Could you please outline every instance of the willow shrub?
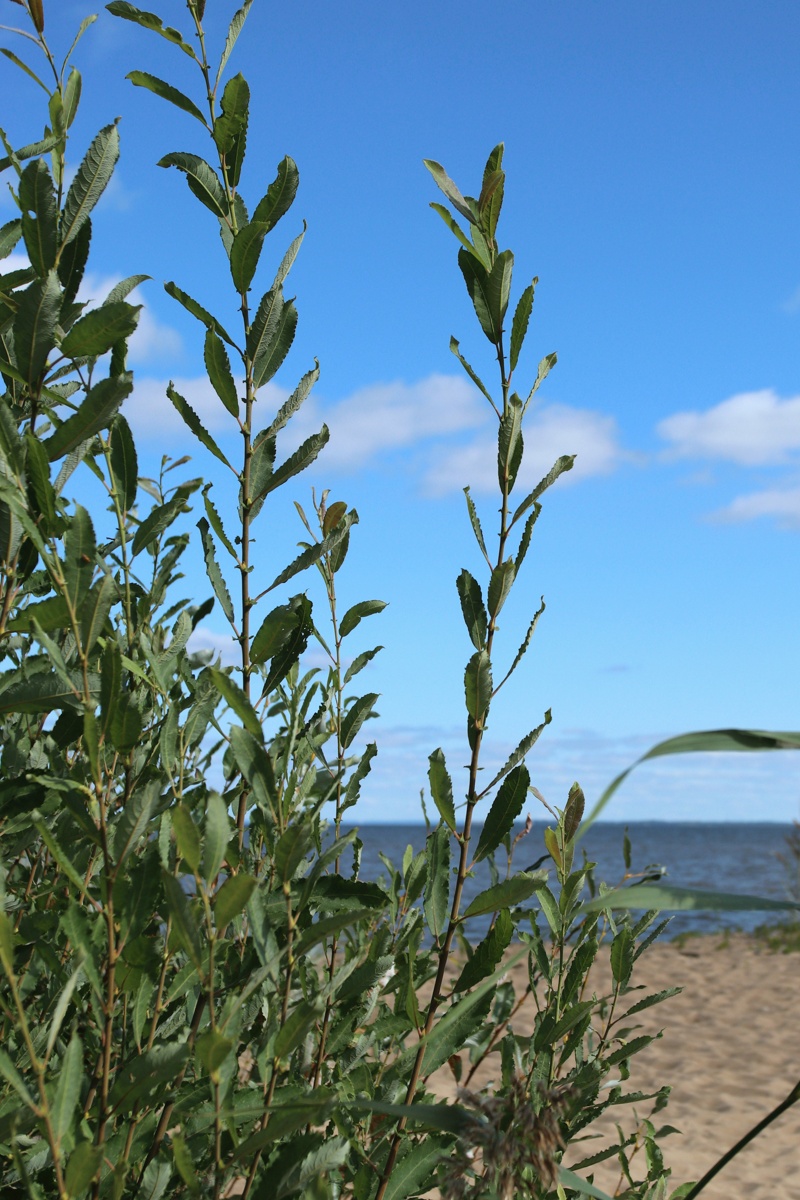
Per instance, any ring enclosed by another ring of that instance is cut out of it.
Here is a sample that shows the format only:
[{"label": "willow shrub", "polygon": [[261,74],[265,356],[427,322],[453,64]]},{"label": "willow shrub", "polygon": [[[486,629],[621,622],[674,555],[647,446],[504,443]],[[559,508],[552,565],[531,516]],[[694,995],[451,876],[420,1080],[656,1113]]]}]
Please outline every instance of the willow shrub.
[{"label": "willow shrub", "polygon": [[[459,241],[458,262],[498,376],[490,389],[452,343],[454,353],[497,417],[499,525],[486,533],[467,489],[477,566],[456,581],[470,647],[464,680],[469,767],[463,804],[440,749],[429,755],[429,789],[440,818],[419,855],[408,855],[384,888],[360,877],[360,840],[341,824],[367,782],[376,747],[361,736],[378,696],[361,688],[361,672],[379,651],[362,634],[383,602],[368,598],[339,613],[336,587],[358,514],[326,494],[305,514],[299,556],[269,571],[270,521],[286,521],[285,486],[317,458],[329,436],[325,426],[297,447],[291,426],[319,373],[311,364],[279,411],[266,411],[257,394],[285,363],[299,317],[284,288],[303,236],[280,240],[298,188],[298,168],[288,156],[248,209],[242,190],[250,109],[247,81],[226,69],[251,1],[235,14],[217,68],[208,61],[201,0],[188,0],[188,34],[121,0],[109,12],[169,41],[197,69],[197,100],[144,70],[128,78],[183,110],[210,162],[191,151],[166,154],[160,165],[180,171],[204,214],[221,273],[207,284],[215,312],[171,281],[165,290],[202,325],[206,373],[240,447],[234,462],[173,386],[166,394],[218,478],[185,478],[186,459],[163,461],[158,479],[139,478],[136,447],[124,412],[134,385],[125,354],[140,311],[128,298],[145,277],[126,278],[93,308],[80,299],[96,208],[120,153],[116,122],[101,128],[70,177],[65,164],[82,85],[72,48],[59,66],[45,39],[43,0],[25,0],[42,73],[5,51],[47,94],[44,136],[18,149],[4,133],[4,170],[21,214],[0,228],[0,254],[23,249],[29,265],[0,277],[0,655],[0,855],[0,1184],[4,1198],[243,1196],[403,1200],[439,1185],[446,1193],[545,1198],[603,1194],[590,1183],[595,1162],[618,1159],[626,1197],[666,1197],[667,1180],[656,1122],[669,1088],[648,1097],[625,1089],[630,1058],[651,1039],[638,1033],[636,1014],[667,995],[643,996],[634,983],[637,959],[663,927],[628,894],[611,903],[594,886],[592,864],[575,854],[585,802],[576,784],[545,835],[545,870],[513,871],[512,829],[531,791],[526,759],[551,716],[543,715],[488,784],[480,770],[491,703],[527,652],[540,612],[510,648],[498,638],[497,619],[523,568],[546,490],[574,461],[565,455],[533,491],[512,497],[523,460],[525,414],[556,356],[543,358],[524,399],[512,384],[529,327],[535,280],[521,291],[508,326],[514,256],[496,241],[505,183],[502,145],[491,152],[476,200],[463,195],[436,162],[427,164],[450,206],[433,205]],[[236,670],[188,649],[193,628],[218,604],[241,653]],[[438,1104],[435,1073],[444,1068],[466,1083],[487,1055],[496,1065],[496,1093]],[[193,597],[180,569],[192,511],[211,589]],[[611,1142],[591,1137],[596,1117],[629,1106],[636,1114]],[[465,908],[461,898],[468,873],[485,858],[495,881]],[[528,964],[528,984],[517,994],[503,967],[513,942]],[[609,979],[599,992],[587,986],[601,940],[610,943]],[[312,638],[329,658],[327,670],[304,670],[301,657]],[[306,571],[318,571],[324,598],[313,611]],[[491,930],[473,945],[471,922],[490,913]],[[533,1010],[531,1036],[519,1033],[520,1015]]]}]

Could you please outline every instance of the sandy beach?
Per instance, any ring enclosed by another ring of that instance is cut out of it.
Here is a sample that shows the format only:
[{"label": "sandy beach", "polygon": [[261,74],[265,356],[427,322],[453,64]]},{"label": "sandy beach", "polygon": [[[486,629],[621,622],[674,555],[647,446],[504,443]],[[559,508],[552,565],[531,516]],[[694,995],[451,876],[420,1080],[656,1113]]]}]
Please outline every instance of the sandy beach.
[{"label": "sandy beach", "polygon": [[[800,1023],[797,1008],[800,985],[800,954],[772,952],[756,939],[737,934],[725,939],[712,935],[656,945],[639,960],[632,983],[644,985],[650,992],[681,984],[685,991],[639,1016],[643,1032],[654,1033],[663,1028],[663,1035],[632,1060],[631,1085],[647,1092],[667,1083],[673,1086],[669,1106],[656,1120],[681,1130],[662,1141],[665,1163],[673,1170],[671,1186],[700,1178],[716,1159],[784,1098],[800,1076]],[[703,1191],[704,1200],[800,1200],[800,1108],[799,1104],[782,1115]],[[619,1181],[619,1171],[605,1163],[595,1167],[595,1183],[613,1195]],[[476,1089],[491,1084],[497,1058],[484,1064],[471,1083]],[[440,1072],[435,1081],[443,1096],[455,1097],[455,1086],[450,1072]],[[513,969],[519,973],[518,986],[524,988],[525,964]],[[529,1024],[520,1019],[519,1032],[528,1032]],[[596,988],[604,989],[598,974]],[[605,1127],[613,1134],[612,1122]]]}]

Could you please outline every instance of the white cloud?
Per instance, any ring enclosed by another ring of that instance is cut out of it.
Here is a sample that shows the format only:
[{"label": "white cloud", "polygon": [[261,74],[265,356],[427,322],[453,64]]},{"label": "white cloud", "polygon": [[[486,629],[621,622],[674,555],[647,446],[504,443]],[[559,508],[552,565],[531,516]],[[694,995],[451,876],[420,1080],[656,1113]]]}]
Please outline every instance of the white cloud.
[{"label": "white cloud", "polygon": [[728,505],[714,514],[712,519],[722,522],[737,523],[766,517],[776,519],[783,528],[800,529],[800,487],[782,488],[778,487],[754,492],[737,497]]},{"label": "white cloud", "polygon": [[333,404],[325,404],[313,398],[304,407],[294,428],[304,436],[325,422],[330,430],[330,441],[325,451],[325,467],[347,471],[358,470],[383,453],[410,447],[424,441],[478,427],[483,423],[488,406],[468,383],[456,376],[433,374],[411,385],[400,381],[370,385]]},{"label": "white cloud", "polygon": [[719,459],[745,466],[760,466],[781,464],[791,461],[791,452],[800,450],[800,395],[783,400],[771,389],[737,394],[706,411],[677,413],[659,423],[656,432],[671,445],[670,453],[678,457]]},{"label": "white cloud", "polygon": [[[517,486],[522,488],[534,486],[547,472],[562,454],[577,454],[574,468],[561,478],[573,482],[593,476],[610,474],[626,455],[619,446],[615,419],[599,413],[558,404],[551,404],[536,411],[525,429],[525,455]],[[426,489],[433,494],[443,494],[470,485],[474,491],[492,492],[497,486],[497,445],[495,435],[486,433],[466,445],[449,450],[430,466],[425,479]]]},{"label": "white cloud", "polygon": [[[193,439],[180,416],[167,396],[168,379],[143,377],[136,375],[132,396],[125,402],[124,413],[138,437],[148,440],[168,440],[180,437]],[[236,432],[237,428],[234,419],[223,406],[206,376],[190,377],[174,376],[171,381],[176,391],[190,404],[207,430],[216,434]],[[259,403],[269,407],[270,416],[286,397],[286,392],[270,382],[259,394]]]},{"label": "white cloud", "polygon": [[793,315],[800,313],[800,287],[798,287],[786,301],[781,306],[784,312]]}]

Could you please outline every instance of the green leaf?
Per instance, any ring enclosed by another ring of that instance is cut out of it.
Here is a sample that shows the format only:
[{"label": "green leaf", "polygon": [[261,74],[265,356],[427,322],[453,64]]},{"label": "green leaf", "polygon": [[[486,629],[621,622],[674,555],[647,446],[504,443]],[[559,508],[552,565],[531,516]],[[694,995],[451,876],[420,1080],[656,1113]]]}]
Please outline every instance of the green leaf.
[{"label": "green leaf", "polygon": [[80,228],[74,239],[67,245],[61,247],[57,270],[58,276],[64,289],[62,304],[62,311],[66,311],[67,307],[74,303],[83,277],[88,258],[91,240],[92,228],[91,219],[87,219]]},{"label": "green leaf", "polygon": [[342,722],[341,733],[342,748],[346,749],[351,745],[364,723],[373,714],[373,707],[379,696],[373,693],[369,693],[356,699],[354,703],[349,707]]},{"label": "green leaf", "polygon": [[523,291],[520,297],[513,318],[510,342],[510,371],[514,371],[517,365],[521,349],[524,342],[533,305],[536,280]]},{"label": "green leaf", "polygon": [[351,509],[330,533],[324,537],[322,541],[306,549],[287,567],[279,574],[267,590],[270,591],[291,579],[297,574],[311,566],[326,554],[330,554],[339,547],[348,535],[351,526],[358,523],[358,515],[355,509]]},{"label": "green leaf", "polygon": [[496,346],[499,342],[501,330],[495,323],[491,307],[492,295],[489,272],[479,259],[462,248],[458,254],[458,262],[477,316],[482,329],[490,342]]},{"label": "green leaf", "polygon": [[171,1135],[172,1150],[176,1167],[183,1181],[187,1186],[191,1195],[196,1196],[201,1195],[201,1186],[195,1168],[193,1158],[184,1138],[181,1134],[174,1131]]},{"label": "green leaf", "polygon": [[137,528],[131,546],[131,553],[134,558],[156,540],[172,523],[179,514],[187,510],[188,505],[184,494],[178,493],[161,505],[154,507]]},{"label": "green leaf", "polygon": [[134,306],[122,301],[105,304],[85,314],[72,327],[61,343],[61,352],[69,358],[94,357],[103,355],[121,340],[130,337],[136,328],[142,305]]},{"label": "green leaf", "polygon": [[196,523],[200,532],[203,545],[206,570],[210,583],[228,621],[233,624],[235,620],[235,614],[230,594],[216,558],[215,547],[208,522],[204,516]]},{"label": "green leaf", "polygon": [[577,833],[585,810],[585,797],[580,785],[576,782],[571,786],[564,814],[564,833],[568,842],[572,841]]},{"label": "green leaf", "polygon": [[400,1153],[388,1181],[383,1200],[407,1200],[408,1197],[417,1196],[430,1189],[436,1168],[447,1156],[452,1147],[452,1138],[439,1135],[425,1137],[421,1142],[412,1143],[406,1142],[404,1149]]},{"label": "green leaf", "polygon": [[[128,1062],[119,1068],[109,1098],[110,1107],[118,1114],[131,1112],[139,1099],[154,1093],[164,1096],[165,1086],[175,1080],[188,1061],[190,1052],[188,1044],[173,1042],[157,1046],[141,1054],[136,1053]],[[172,879],[173,884],[180,890],[176,880]]]},{"label": "green leaf", "polygon": [[536,892],[540,890],[546,881],[547,871],[519,872],[510,878],[483,891],[470,903],[463,915],[464,920],[489,913],[518,904],[528,899]]},{"label": "green leaf", "polygon": [[44,518],[45,532],[49,532],[54,530],[57,517],[55,508],[56,498],[50,479],[49,463],[43,445],[33,434],[26,432],[24,439],[26,450],[26,473],[30,486],[29,496],[33,502],[33,506],[40,516]]},{"label": "green leaf", "polygon": [[475,504],[471,496],[469,486],[463,488],[466,500],[470,522],[478,545],[487,563],[491,566],[484,539],[482,529]]},{"label": "green leaf", "polygon": [[492,681],[491,662],[488,654],[484,649],[475,653],[469,661],[464,676],[466,704],[467,710],[477,725],[482,724],[488,711],[492,695]]},{"label": "green leaf", "polygon": [[493,407],[496,408],[493,400],[485,385],[469,363],[463,356],[460,351],[460,344],[455,338],[451,336],[449,345],[451,351],[456,357],[471,380],[478,388]]},{"label": "green leaf", "polygon": [[514,582],[516,572],[514,559],[510,558],[493,569],[488,590],[488,610],[491,617],[496,618],[502,608]]},{"label": "green leaf", "polygon": [[296,1047],[302,1043],[308,1031],[321,1015],[321,1004],[313,1004],[302,1000],[293,1010],[278,1032],[274,1045],[274,1054],[276,1058],[282,1058],[288,1056]]},{"label": "green leaf", "polygon": [[462,970],[454,986],[454,992],[461,992],[469,989],[479,983],[496,969],[511,941],[513,933],[513,925],[508,908],[503,908],[499,912],[496,920],[487,935],[478,945]]},{"label": "green leaf", "polygon": [[603,793],[584,823],[580,833],[581,838],[608,803],[618,788],[635,767],[650,759],[677,754],[704,752],[748,752],[768,750],[800,749],[800,732],[774,732],[731,728],[697,732],[677,736],[657,744],[613,780]]},{"label": "green leaf", "polygon": [[253,385],[257,389],[274,377],[286,357],[294,339],[297,323],[297,310],[292,300],[285,302],[281,290],[267,292],[260,303],[247,338],[247,348],[253,362]]},{"label": "green leaf", "polygon": [[461,604],[462,611],[470,638],[477,651],[484,650],[487,635],[488,619],[479,582],[464,568],[457,579],[456,584]]},{"label": "green leaf", "polygon": [[[231,470],[233,470],[228,460],[211,435],[205,428],[193,408],[175,389],[171,380],[167,387],[167,395],[187,426],[203,445],[220,461]],[[217,338],[218,344],[222,347],[221,341]],[[209,332],[208,337],[216,336]]]},{"label": "green leaf", "polygon": [[788,900],[779,900],[747,894],[728,893],[701,889],[679,887],[663,884],[643,884],[609,890],[584,903],[580,911],[628,910],[683,911],[800,911],[800,903]]},{"label": "green leaf", "polygon": [[292,394],[281,406],[269,427],[264,433],[264,437],[274,439],[275,435],[285,426],[291,418],[300,408],[318,379],[320,371],[318,362],[315,367],[304,375]]},{"label": "green leaf", "polygon": [[143,71],[135,70],[127,73],[126,78],[136,86],[146,89],[191,115],[207,128],[207,123],[201,111],[190,98],[173,86],[157,77]]},{"label": "green leaf", "polygon": [[67,1048],[61,1060],[57,1085],[51,1109],[51,1117],[56,1138],[60,1141],[70,1130],[80,1096],[82,1082],[83,1046],[77,1033],[73,1033]]},{"label": "green leaf", "polygon": [[66,455],[96,434],[110,425],[123,401],[131,393],[133,386],[133,377],[131,373],[125,372],[117,376],[100,380],[87,394],[75,413],[62,423],[44,444],[45,449],[51,462]]},{"label": "green leaf", "polygon": [[231,828],[226,805],[219,793],[211,792],[207,800],[204,833],[202,868],[205,881],[210,884],[215,880],[223,864],[231,832]]},{"label": "green leaf", "polygon": [[320,431],[306,439],[296,451],[273,472],[269,473],[266,480],[256,493],[253,489],[253,505],[262,503],[265,497],[287,481],[304,470],[314,462],[323,448],[329,440],[329,431],[327,426],[323,425]]},{"label": "green leaf", "polygon": [[478,862],[494,852],[512,828],[526,801],[530,778],[527,768],[523,764],[516,767],[505,778],[491,806],[480,835],[474,861]]},{"label": "green leaf", "polygon": [[70,1157],[67,1166],[65,1178],[67,1193],[71,1200],[75,1200],[83,1195],[96,1175],[103,1161],[104,1147],[95,1145],[89,1141],[85,1140],[79,1142]]},{"label": "green leaf", "polygon": [[229,26],[216,77],[215,88],[219,81],[223,71],[238,38],[252,4],[254,0],[245,0],[244,4],[234,15]]},{"label": "green leaf", "polygon": [[32,1111],[37,1111],[38,1106],[26,1086],[22,1077],[5,1051],[0,1049],[0,1075],[7,1081],[20,1097],[23,1103]]},{"label": "green leaf", "polygon": [[214,900],[214,913],[217,930],[221,932],[230,922],[244,910],[258,882],[254,877],[243,873],[239,873],[227,879],[220,890],[216,894]]},{"label": "green leaf", "polygon": [[134,441],[127,421],[122,414],[118,413],[111,426],[110,435],[110,456],[114,487],[118,495],[123,514],[127,512],[135,505],[138,482],[138,460]]},{"label": "green leaf", "polygon": [[178,804],[172,810],[172,825],[179,853],[193,874],[197,874],[200,868],[201,856],[201,845],[200,832],[189,811],[183,804]]},{"label": "green leaf", "polygon": [[485,795],[519,763],[524,759],[543,731],[546,726],[550,724],[552,717],[551,710],[547,710],[542,724],[530,732],[521,740],[504,765],[480,795]]},{"label": "green leaf", "polygon": [[356,925],[367,918],[372,919],[374,915],[374,909],[362,908],[339,913],[326,918],[322,918],[312,924],[305,929],[301,938],[295,945],[293,951],[295,958],[307,953],[314,946],[326,940],[333,934],[337,934],[343,929]]},{"label": "green leaf", "polygon": [[44,277],[55,266],[58,240],[57,222],[58,212],[55,191],[50,173],[43,159],[36,159],[25,167],[19,181],[19,201],[22,211],[21,228],[30,262],[39,277]]},{"label": "green leaf", "polygon": [[216,1029],[209,1029],[202,1033],[197,1039],[195,1046],[197,1056],[213,1080],[219,1081],[219,1070],[234,1048],[234,1041],[224,1036]]},{"label": "green leaf", "polygon": [[558,1167],[558,1175],[560,1183],[563,1187],[568,1187],[584,1195],[592,1197],[596,1200],[611,1200],[610,1196],[595,1186],[582,1179],[573,1172],[562,1166]]},{"label": "green leaf", "polygon": [[67,195],[61,220],[61,250],[74,239],[89,217],[91,211],[97,203],[110,179],[119,155],[119,135],[116,122],[103,128],[93,140],[72,182]]},{"label": "green leaf", "polygon": [[507,409],[502,415],[498,430],[498,480],[501,491],[510,493],[513,489],[522,459],[524,446],[521,428],[524,409],[519,397],[514,394],[510,399]]},{"label": "green leaf", "polygon": [[424,159],[423,163],[433,177],[437,185],[457,211],[472,225],[477,224],[476,216],[459,189],[440,164],[434,160]]},{"label": "green leaf", "polygon": [[563,473],[572,469],[576,455],[562,455],[547,474],[518,507],[514,513],[511,523],[513,525]]},{"label": "green leaf", "polygon": [[92,586],[79,613],[80,621],[81,641],[84,653],[88,654],[93,650],[98,638],[102,633],[111,608],[117,597],[117,589],[112,575],[108,573],[103,575],[99,581]]},{"label": "green leaf", "polygon": [[61,299],[61,288],[56,271],[50,270],[44,280],[35,280],[21,295],[13,325],[14,346],[17,366],[23,378],[32,390],[37,391],[38,382],[44,371],[48,356],[53,348],[56,329],[60,313]]},{"label": "green leaf", "polygon": [[0,910],[0,962],[8,975],[13,973],[13,955],[15,935],[13,927],[8,917],[4,911]]},{"label": "green leaf", "polygon": [[632,972],[634,961],[635,942],[630,928],[622,927],[614,938],[611,946],[610,961],[613,980],[623,988],[627,987]]},{"label": "green leaf", "polygon": [[186,43],[179,31],[169,26],[163,26],[161,18],[151,12],[140,10],[134,5],[126,0],[113,0],[105,6],[109,12],[116,16],[133,22],[157,34],[178,47],[192,59],[197,61],[194,51],[190,45]]},{"label": "green leaf", "polygon": [[241,295],[248,292],[257,268],[264,240],[269,227],[254,220],[234,235],[230,256],[230,269],[235,288]]},{"label": "green leaf", "polygon": [[371,770],[372,759],[377,755],[377,745],[373,743],[368,743],[354,771],[348,781],[340,811],[344,811],[357,803],[360,797],[360,790],[361,784]]},{"label": "green leaf", "polygon": [[378,646],[356,656],[347,669],[342,682],[344,686],[370,662],[384,647]]},{"label": "green leaf", "polygon": [[429,768],[428,775],[431,793],[438,811],[443,820],[453,833],[457,833],[457,827],[453,797],[452,784],[446,765],[445,757],[442,748],[437,748],[429,757]]},{"label": "green leaf", "polygon": [[498,691],[500,689],[515,670],[524,656],[529,646],[536,629],[539,620],[545,610],[544,598],[542,596],[540,606],[530,623],[524,639],[508,671],[501,682],[494,691]]},{"label": "green leaf", "polygon": [[209,671],[217,689],[225,701],[234,711],[250,734],[263,742],[263,733],[260,721],[256,712],[251,703],[237,683],[226,672],[210,666]]},{"label": "green leaf", "polygon": [[[312,608],[311,603],[305,595],[299,595],[291,598],[288,606],[296,615],[296,624],[273,650],[270,656],[270,667],[263,684],[265,695],[277,687],[283,680],[305,650],[313,627],[311,616]],[[259,654],[264,653],[264,644],[259,642]]]},{"label": "green leaf", "polygon": [[188,186],[195,196],[217,217],[226,220],[228,216],[228,207],[224,189],[217,174],[205,160],[194,154],[183,152],[171,152],[160,159],[156,165],[165,168],[172,166],[185,173]]},{"label": "green leaf", "polygon": [[144,785],[140,784],[128,798],[124,809],[116,821],[113,831],[113,851],[119,868],[136,848],[147,832],[154,808],[159,798],[159,784],[157,779]]},{"label": "green leaf", "polygon": [[44,820],[34,818],[33,824],[49,851],[55,862],[66,877],[81,894],[85,891],[85,884],[82,876],[75,867],[71,859]]},{"label": "green leaf", "polygon": [[446,926],[449,914],[450,884],[450,860],[451,856],[450,833],[446,826],[440,826],[427,837],[427,858],[428,866],[424,897],[424,910],[427,923],[434,937],[438,942]]},{"label": "green leaf", "polygon": [[[24,678],[4,688],[0,696],[0,716],[17,713],[45,713],[59,709],[80,707],[82,703],[81,694],[83,684],[81,672],[73,672],[74,681],[72,690],[65,683],[49,675]],[[96,690],[98,682],[96,676],[90,676],[90,690]]]},{"label": "green leaf", "polygon": [[241,727],[234,726],[230,731],[230,740],[231,750],[238,769],[249,785],[254,799],[265,812],[270,812],[276,819],[278,799],[272,762],[267,751],[260,740]]},{"label": "green leaf", "polygon": [[[431,202],[429,206],[437,213],[465,249],[472,254],[477,254],[476,249],[469,240],[446,207],[436,202]],[[480,255],[479,255],[484,266],[489,266]]]},{"label": "green leaf", "polygon": [[189,902],[179,882],[173,875],[162,868],[162,879],[168,911],[172,919],[175,931],[182,946],[195,968],[201,973],[203,956],[200,934],[190,908]]},{"label": "green leaf", "polygon": [[202,306],[173,282],[167,282],[164,286],[165,291],[176,300],[192,315],[208,328],[218,333],[227,344],[235,348],[235,343],[218,320],[214,317]]},{"label": "green leaf", "polygon": [[349,608],[345,613],[340,622],[339,631],[342,638],[349,635],[365,617],[381,612],[387,607],[386,602],[378,600],[365,600],[357,603]]},{"label": "green leaf", "polygon": [[270,231],[291,206],[295,198],[299,182],[299,173],[294,160],[287,156],[278,164],[276,177],[266,194],[258,204],[253,214],[253,222],[264,223]]},{"label": "green leaf", "polygon": [[19,241],[22,234],[22,224],[21,219],[17,218],[4,224],[0,229],[0,259],[7,258]]},{"label": "green leaf", "polygon": [[287,884],[293,879],[300,865],[311,846],[311,832],[306,826],[299,824],[293,824],[288,826],[279,839],[275,851],[273,864],[275,875],[280,883]]}]

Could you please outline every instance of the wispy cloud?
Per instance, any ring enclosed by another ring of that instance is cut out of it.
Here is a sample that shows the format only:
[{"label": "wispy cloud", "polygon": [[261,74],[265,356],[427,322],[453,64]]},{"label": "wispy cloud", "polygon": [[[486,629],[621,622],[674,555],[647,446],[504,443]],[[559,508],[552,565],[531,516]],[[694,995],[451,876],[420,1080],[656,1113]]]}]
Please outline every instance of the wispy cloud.
[{"label": "wispy cloud", "polygon": [[780,526],[787,529],[800,529],[800,486],[770,488],[745,494],[736,498],[729,504],[713,514],[711,519],[719,522],[736,523],[772,517]]},{"label": "wispy cloud", "polygon": [[800,396],[782,399],[771,389],[736,394],[708,410],[677,413],[658,423],[657,432],[670,446],[669,455],[674,457],[717,459],[748,467],[786,464],[791,461],[793,453],[800,450]]},{"label": "wispy cloud", "polygon": [[795,315],[800,313],[800,286],[790,295],[781,306],[783,311],[791,315]]},{"label": "wispy cloud", "polygon": [[[562,454],[577,454],[574,468],[562,478],[567,482],[577,482],[588,477],[611,474],[628,455],[620,447],[615,419],[591,410],[578,409],[559,404],[551,404],[540,409],[534,414],[525,431],[525,456],[518,480],[519,488],[535,486]],[[497,488],[497,438],[488,432],[465,445],[449,449],[428,467],[424,481],[427,492],[438,495],[461,489],[468,484],[477,492],[488,492]]]}]

